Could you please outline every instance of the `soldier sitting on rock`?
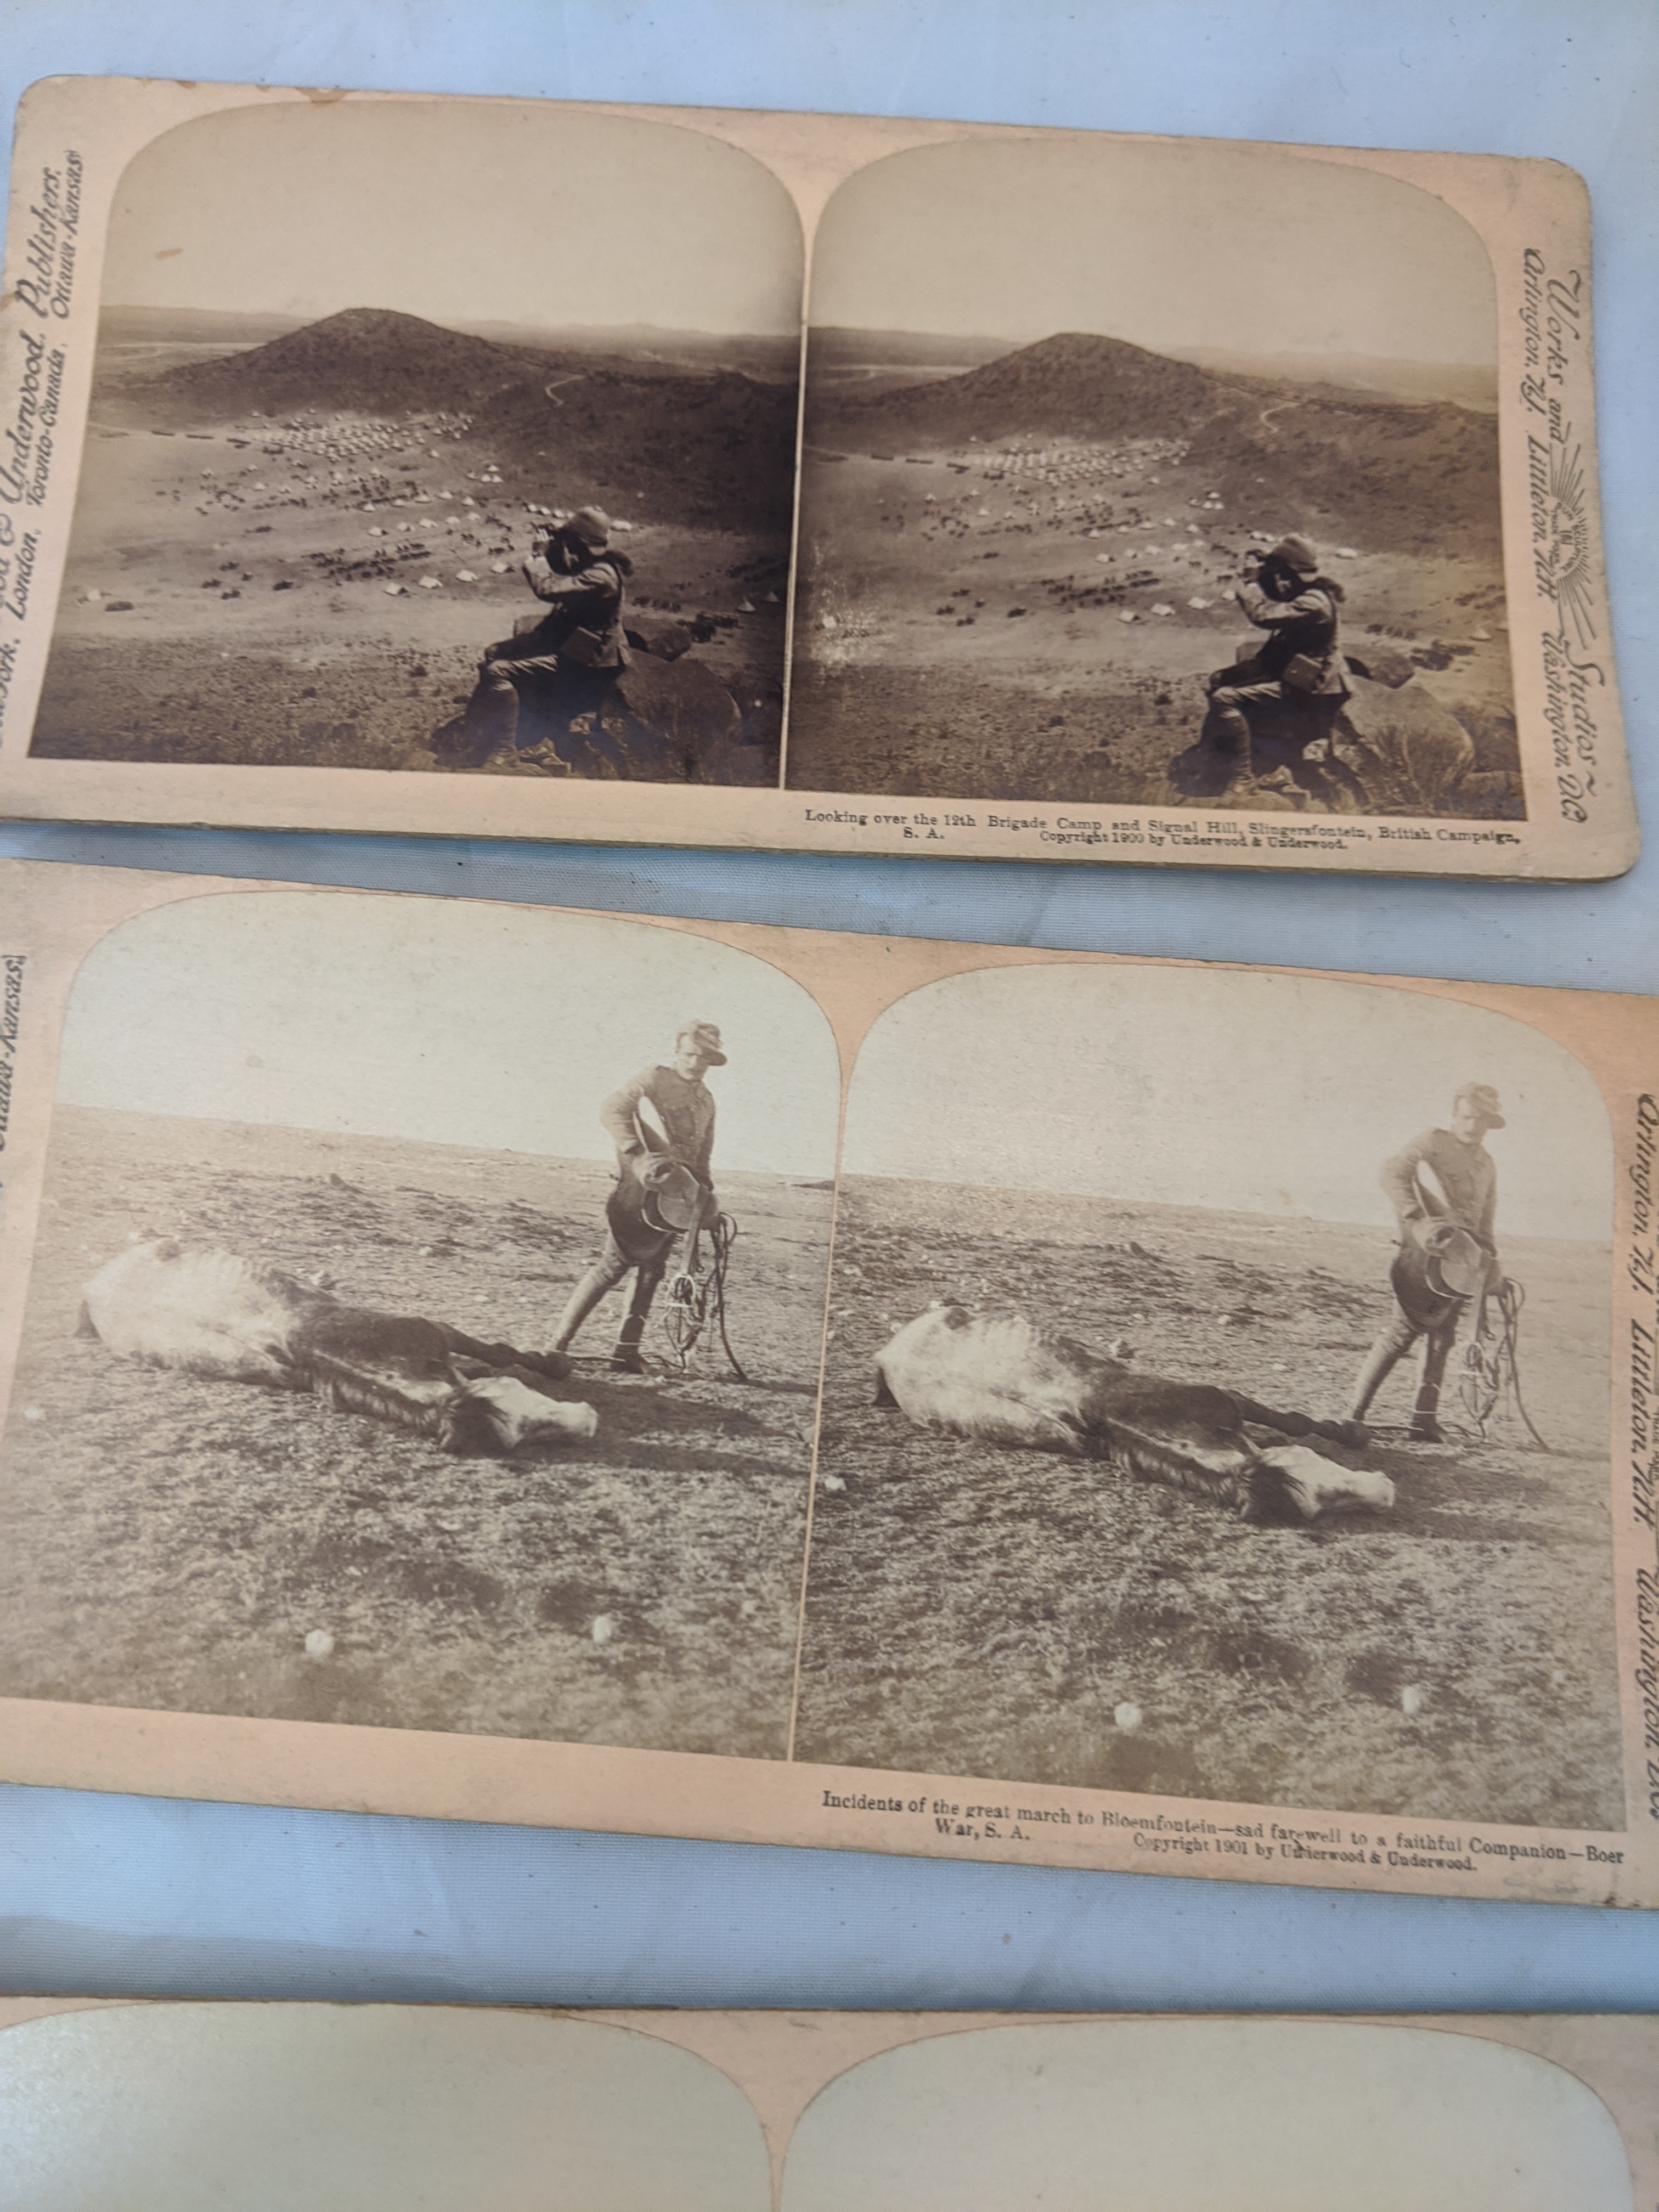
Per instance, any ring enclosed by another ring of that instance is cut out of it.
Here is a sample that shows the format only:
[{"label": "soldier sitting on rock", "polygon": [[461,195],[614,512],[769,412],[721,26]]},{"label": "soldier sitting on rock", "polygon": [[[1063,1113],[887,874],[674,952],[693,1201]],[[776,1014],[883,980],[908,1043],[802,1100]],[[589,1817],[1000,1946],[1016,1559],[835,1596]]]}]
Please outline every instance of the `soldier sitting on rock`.
[{"label": "soldier sitting on rock", "polygon": [[1346,594],[1340,583],[1320,572],[1318,555],[1308,538],[1292,532],[1272,547],[1235,596],[1249,622],[1269,634],[1255,656],[1213,673],[1206,680],[1210,702],[1200,742],[1226,760],[1229,787],[1247,786],[1254,778],[1252,714],[1272,712],[1298,755],[1308,742],[1326,736],[1350,689],[1342,668],[1338,607]]},{"label": "soldier sitting on rock", "polygon": [[610,546],[611,520],[602,509],[586,506],[550,532],[538,534],[521,573],[538,599],[548,604],[549,612],[526,633],[489,646],[480,665],[477,683],[465,711],[465,727],[477,758],[513,749],[517,743],[521,695],[528,688],[538,712],[551,720],[556,733],[568,736],[577,724],[584,736],[597,729],[599,708],[630,659],[623,632],[624,583],[632,568],[627,556]]}]

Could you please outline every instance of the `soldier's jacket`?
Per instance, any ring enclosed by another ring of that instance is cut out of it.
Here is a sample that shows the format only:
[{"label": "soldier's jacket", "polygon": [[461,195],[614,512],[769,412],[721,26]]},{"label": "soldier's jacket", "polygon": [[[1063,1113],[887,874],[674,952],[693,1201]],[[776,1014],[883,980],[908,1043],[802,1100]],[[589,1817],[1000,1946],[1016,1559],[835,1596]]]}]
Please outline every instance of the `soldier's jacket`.
[{"label": "soldier's jacket", "polygon": [[661,1137],[657,1137],[642,1117],[641,1108],[648,1103],[659,1117],[669,1154],[708,1186],[716,1112],[714,1098],[701,1080],[690,1081],[672,1066],[661,1064],[647,1068],[606,1099],[601,1109],[601,1121],[624,1159],[665,1149]]},{"label": "soldier's jacket", "polygon": [[548,654],[558,653],[576,666],[616,671],[628,666],[629,658],[623,634],[623,586],[621,571],[604,553],[597,553],[580,572],[567,575],[553,568],[540,553],[524,562],[521,570],[532,591],[550,609],[533,634],[538,646]]},{"label": "soldier's jacket", "polygon": [[[1401,1223],[1426,1217],[1448,1218],[1474,1233],[1490,1247],[1493,1241],[1497,1198],[1497,1167],[1482,1144],[1467,1145],[1445,1129],[1433,1128],[1420,1133],[1383,1164],[1379,1181]],[[1424,1170],[1430,1170],[1443,1197],[1431,1186]]]},{"label": "soldier's jacket", "polygon": [[1342,670],[1337,605],[1328,592],[1311,585],[1290,601],[1275,600],[1255,582],[1248,582],[1235,595],[1251,623],[1270,633],[1255,659],[1262,678],[1282,678],[1288,665],[1299,655],[1317,665],[1317,680],[1295,686],[1310,696],[1347,696],[1350,689]]}]

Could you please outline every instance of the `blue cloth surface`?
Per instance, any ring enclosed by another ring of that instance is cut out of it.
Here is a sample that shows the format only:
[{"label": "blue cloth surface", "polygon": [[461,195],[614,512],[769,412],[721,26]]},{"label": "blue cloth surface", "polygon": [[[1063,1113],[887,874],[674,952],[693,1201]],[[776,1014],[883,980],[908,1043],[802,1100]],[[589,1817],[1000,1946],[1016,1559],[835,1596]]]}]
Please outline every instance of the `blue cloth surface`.
[{"label": "blue cloth surface", "polygon": [[[633,1839],[10,1788],[0,1790],[0,1987],[29,1990],[632,2003],[1489,2008],[1659,2007],[1659,1917],[1545,1906],[1438,1901]],[[1354,0],[1335,15],[1278,0],[284,0],[280,9],[215,0],[10,0],[0,75],[0,110],[40,75],[101,73],[878,112],[1281,140],[1553,155],[1580,169],[1595,198],[1598,379],[1607,537],[1622,692],[1644,814],[1659,823],[1653,602],[1659,494],[1652,368],[1659,342],[1653,251],[1659,174],[1650,123],[1659,81],[1659,15],[1640,1]],[[1370,883],[1326,878],[487,846],[478,842],[16,825],[0,832],[0,852],[31,857],[973,939],[1645,991],[1655,989],[1659,856],[1608,886]]]},{"label": "blue cloth surface", "polygon": [[67,1992],[627,2005],[1170,2009],[1653,2009],[1659,2005],[1659,1915],[1484,1901],[1436,1900],[621,1837],[12,1788],[0,1790],[5,1911],[0,1987]]}]

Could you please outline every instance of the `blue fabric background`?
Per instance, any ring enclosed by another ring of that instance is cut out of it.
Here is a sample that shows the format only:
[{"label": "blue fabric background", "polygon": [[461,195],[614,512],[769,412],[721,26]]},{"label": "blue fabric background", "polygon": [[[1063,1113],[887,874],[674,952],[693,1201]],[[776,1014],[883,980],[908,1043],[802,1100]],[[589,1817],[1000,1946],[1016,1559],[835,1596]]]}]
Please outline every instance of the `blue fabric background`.
[{"label": "blue fabric background", "polygon": [[[1659,2008],[1659,1915],[1376,1897],[623,1838],[15,1789],[0,1790],[0,1985],[8,1989],[652,2004]],[[1650,0],[1349,0],[1340,9],[1276,0],[12,0],[0,9],[0,112],[42,74],[100,73],[876,112],[1297,141],[1553,155],[1582,171],[1595,198],[1598,381],[1607,546],[1623,696],[1645,817],[1659,824],[1653,588],[1656,519],[1659,22]],[[1659,854],[1611,886],[1475,885],[1114,869],[497,847],[469,842],[17,826],[0,830],[0,852],[42,858],[974,939],[1654,991]]]}]

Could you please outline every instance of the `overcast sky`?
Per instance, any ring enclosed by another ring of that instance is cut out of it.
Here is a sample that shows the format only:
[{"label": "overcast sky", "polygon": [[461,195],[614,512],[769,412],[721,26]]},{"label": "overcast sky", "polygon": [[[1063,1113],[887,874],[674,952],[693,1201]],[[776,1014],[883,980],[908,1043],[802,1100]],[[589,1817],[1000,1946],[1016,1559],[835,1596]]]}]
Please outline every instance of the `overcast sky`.
[{"label": "overcast sky", "polygon": [[1160,143],[1058,136],[1039,139],[957,142],[890,155],[849,178],[827,206],[815,241],[810,313],[813,324],[1034,339],[1061,331],[1105,334],[1153,349],[1211,347],[1255,354],[1333,352],[1443,363],[1493,365],[1497,354],[1495,286],[1486,251],[1466,222],[1435,195],[1372,172],[1256,148],[1191,142]]},{"label": "overcast sky", "polygon": [[1509,1125],[1486,1139],[1499,1173],[1499,1231],[1606,1241],[1611,1236],[1612,1138],[1607,1111],[1587,1071],[1559,1046],[1510,1017],[1394,988],[1296,977],[1127,965],[998,969],[952,978],[910,994],[878,1019],[854,1069],[843,1157],[848,1172],[1370,1223],[1393,1222],[1376,1179],[1381,1163],[1425,1127],[1445,1124],[1455,1089],[1468,1079],[1498,1090]]},{"label": "overcast sky", "polygon": [[787,192],[766,167],[721,142],[678,126],[496,100],[380,103],[343,100],[237,107],[173,128],[136,155],[119,183],[112,215],[101,298],[106,304],[289,313],[310,319],[355,306],[403,310],[442,324],[503,320],[536,327],[637,323],[726,332],[792,333],[799,328],[802,251],[799,222]]},{"label": "overcast sky", "polygon": [[601,1101],[642,1067],[667,1058],[681,1021],[704,1018],[722,1028],[730,1062],[707,1078],[720,1107],[714,1166],[824,1177],[833,1173],[839,1097],[838,1061],[830,1027],[811,996],[762,960],[695,936],[635,923],[429,899],[272,891],[185,899],[125,923],[95,947],[76,976],[66,1019],[58,1096],[73,1104],[422,1139],[590,1160],[613,1157],[598,1118]]}]

